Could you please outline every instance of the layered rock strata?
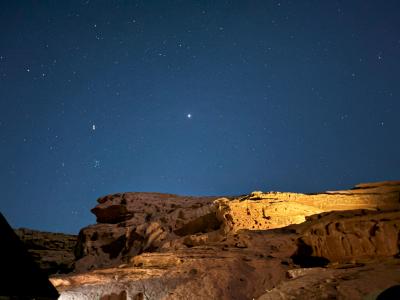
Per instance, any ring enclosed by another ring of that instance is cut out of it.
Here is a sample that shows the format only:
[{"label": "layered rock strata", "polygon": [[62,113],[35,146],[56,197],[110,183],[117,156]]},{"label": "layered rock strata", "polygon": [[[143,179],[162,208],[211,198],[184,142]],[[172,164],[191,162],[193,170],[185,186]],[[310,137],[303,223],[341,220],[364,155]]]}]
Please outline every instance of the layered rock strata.
[{"label": "layered rock strata", "polygon": [[400,209],[400,181],[390,181],[388,182],[362,184],[356,185],[355,189],[340,191],[329,191],[324,193],[312,194],[270,192],[266,193],[260,192],[254,192],[248,196],[232,200],[226,199],[220,199],[214,202],[215,207],[218,219],[223,223],[226,231],[236,231],[242,229],[260,229],[262,230],[283,227],[292,224],[298,224],[304,222],[307,216],[324,212],[363,209],[383,211],[387,211]]}]

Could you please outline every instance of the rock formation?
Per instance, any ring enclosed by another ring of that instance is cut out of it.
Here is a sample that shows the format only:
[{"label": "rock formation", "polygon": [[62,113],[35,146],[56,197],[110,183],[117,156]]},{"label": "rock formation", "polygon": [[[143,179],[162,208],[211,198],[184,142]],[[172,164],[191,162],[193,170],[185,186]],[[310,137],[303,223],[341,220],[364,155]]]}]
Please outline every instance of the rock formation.
[{"label": "rock formation", "polygon": [[236,231],[240,229],[260,229],[262,230],[283,227],[292,224],[298,224],[304,222],[307,216],[324,212],[363,209],[385,211],[400,209],[399,195],[400,189],[400,182],[394,181],[388,182],[356,185],[355,189],[342,191],[333,191],[316,194],[309,194],[270,192],[269,193],[255,192],[249,195],[232,201],[228,199],[220,199],[214,203],[218,212],[217,216],[224,224],[226,231]]},{"label": "rock formation", "polygon": [[354,211],[331,212],[309,217],[306,222],[299,226],[299,231],[301,236],[298,241],[299,251],[304,253],[308,251],[311,256],[322,257],[335,262],[346,262],[358,259],[367,259],[394,256],[399,253],[400,214],[400,210],[386,212],[382,212],[362,210]]},{"label": "rock formation", "polygon": [[209,232],[219,228],[220,224],[212,210],[212,203],[218,197],[184,197],[170,194],[150,193],[122,193],[108,196],[98,199],[99,204],[91,210],[96,216],[98,224],[84,228],[80,231],[76,253],[77,260],[76,265],[76,270],[85,270],[127,262],[131,257],[144,252],[152,252],[162,248],[168,249],[172,247],[175,240],[192,234]]},{"label": "rock formation", "polygon": [[314,194],[304,194],[271,192],[267,193],[255,192],[247,196],[234,198],[200,197],[190,197],[153,193],[126,193],[107,196],[99,199],[99,204],[91,211],[97,216],[97,224],[82,229],[79,235],[76,251],[77,260],[74,273],[54,276],[51,280],[61,293],[61,299],[216,299],[360,299],[364,297],[375,297],[385,289],[400,283],[399,239],[400,235],[400,181],[356,185],[355,189]]},{"label": "rock formation", "polygon": [[23,243],[34,260],[39,266],[43,270],[48,274],[67,273],[73,271],[75,259],[74,252],[77,240],[77,236],[58,233],[43,232],[24,228],[15,229],[15,232]]}]

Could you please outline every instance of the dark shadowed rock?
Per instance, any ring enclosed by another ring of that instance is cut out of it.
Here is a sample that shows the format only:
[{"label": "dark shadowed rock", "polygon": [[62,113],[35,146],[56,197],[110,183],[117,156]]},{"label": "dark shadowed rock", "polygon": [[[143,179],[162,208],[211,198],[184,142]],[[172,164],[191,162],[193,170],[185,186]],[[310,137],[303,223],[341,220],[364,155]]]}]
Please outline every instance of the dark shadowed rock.
[{"label": "dark shadowed rock", "polygon": [[385,290],[381,293],[380,293],[376,299],[377,300],[396,300],[400,299],[400,285],[395,285]]},{"label": "dark shadowed rock", "polygon": [[0,213],[0,247],[1,267],[0,296],[10,299],[57,299],[59,295],[57,291],[49,281],[44,272],[36,265],[23,244],[4,218]]},{"label": "dark shadowed rock", "polygon": [[74,268],[75,257],[74,252],[77,240],[77,235],[70,235],[59,233],[44,232],[23,228],[14,230],[20,239],[24,244],[35,261],[40,267],[43,270],[49,275],[59,273],[70,273]]}]

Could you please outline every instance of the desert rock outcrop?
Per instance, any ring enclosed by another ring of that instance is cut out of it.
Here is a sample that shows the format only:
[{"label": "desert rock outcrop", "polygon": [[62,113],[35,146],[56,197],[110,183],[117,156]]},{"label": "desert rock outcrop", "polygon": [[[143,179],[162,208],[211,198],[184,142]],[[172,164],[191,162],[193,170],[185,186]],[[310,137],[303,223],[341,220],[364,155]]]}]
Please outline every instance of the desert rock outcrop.
[{"label": "desert rock outcrop", "polygon": [[236,231],[241,229],[260,230],[277,228],[304,222],[308,216],[324,212],[363,209],[385,211],[396,210],[400,209],[400,181],[390,181],[388,182],[361,184],[357,185],[354,189],[341,191],[332,191],[316,194],[287,193],[275,192],[264,193],[260,192],[254,192],[248,196],[232,200],[226,199],[219,199],[213,203],[217,212],[217,216],[224,225],[226,231]]},{"label": "desert rock outcrop", "polygon": [[99,204],[91,211],[96,215],[98,224],[83,228],[79,234],[78,243],[76,250],[77,261],[76,266],[77,270],[84,270],[126,262],[133,256],[146,252],[152,252],[164,248],[174,247],[173,241],[187,235],[212,231],[220,228],[220,223],[216,218],[212,208],[212,203],[218,197],[186,197],[168,194],[152,193],[122,193],[108,196],[98,199]]},{"label": "desert rock outcrop", "polygon": [[400,283],[399,265],[400,207],[400,181],[357,185],[355,189],[314,194],[279,193],[275,192],[264,193],[258,192],[234,199],[211,197],[190,197],[153,193],[127,193],[107,196],[98,200],[99,204],[92,211],[96,215],[98,223],[82,229],[78,238],[76,270],[71,274],[54,276],[51,280],[61,293],[61,299],[301,299],[358,299],[375,296],[389,287]]}]

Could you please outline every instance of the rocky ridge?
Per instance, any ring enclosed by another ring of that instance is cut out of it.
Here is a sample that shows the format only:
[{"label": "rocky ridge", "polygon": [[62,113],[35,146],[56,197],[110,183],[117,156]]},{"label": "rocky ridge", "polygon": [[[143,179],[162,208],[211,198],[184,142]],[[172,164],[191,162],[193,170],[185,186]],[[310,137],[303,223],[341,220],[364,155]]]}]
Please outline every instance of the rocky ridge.
[{"label": "rocky ridge", "polygon": [[77,236],[60,233],[45,232],[23,228],[13,230],[22,241],[35,262],[44,271],[48,274],[64,273],[68,273],[74,270],[75,257],[74,252],[77,240]]},{"label": "rocky ridge", "polygon": [[[128,193],[111,195],[98,199],[99,204],[91,211],[97,216],[97,224],[82,229],[79,235],[76,251],[77,259],[75,273],[54,276],[51,280],[61,293],[61,299],[255,299],[358,299],[375,295],[390,286],[400,282],[399,240],[400,232],[400,181],[366,184],[361,184],[350,190],[325,192],[320,194],[270,193],[255,192],[247,196],[232,198],[202,197],[185,197],[167,194],[149,193]],[[375,274],[379,274],[380,280],[373,280]]]},{"label": "rocky ridge", "polygon": [[214,203],[218,212],[219,219],[223,222],[227,232],[243,229],[260,229],[262,230],[283,227],[293,224],[298,224],[304,222],[307,216],[324,212],[363,209],[383,211],[387,211],[399,209],[399,203],[400,181],[356,185],[354,189],[342,191],[331,191],[315,194],[288,193],[274,192],[265,193],[259,192],[254,192],[251,194],[231,201],[228,199],[220,199]]}]

